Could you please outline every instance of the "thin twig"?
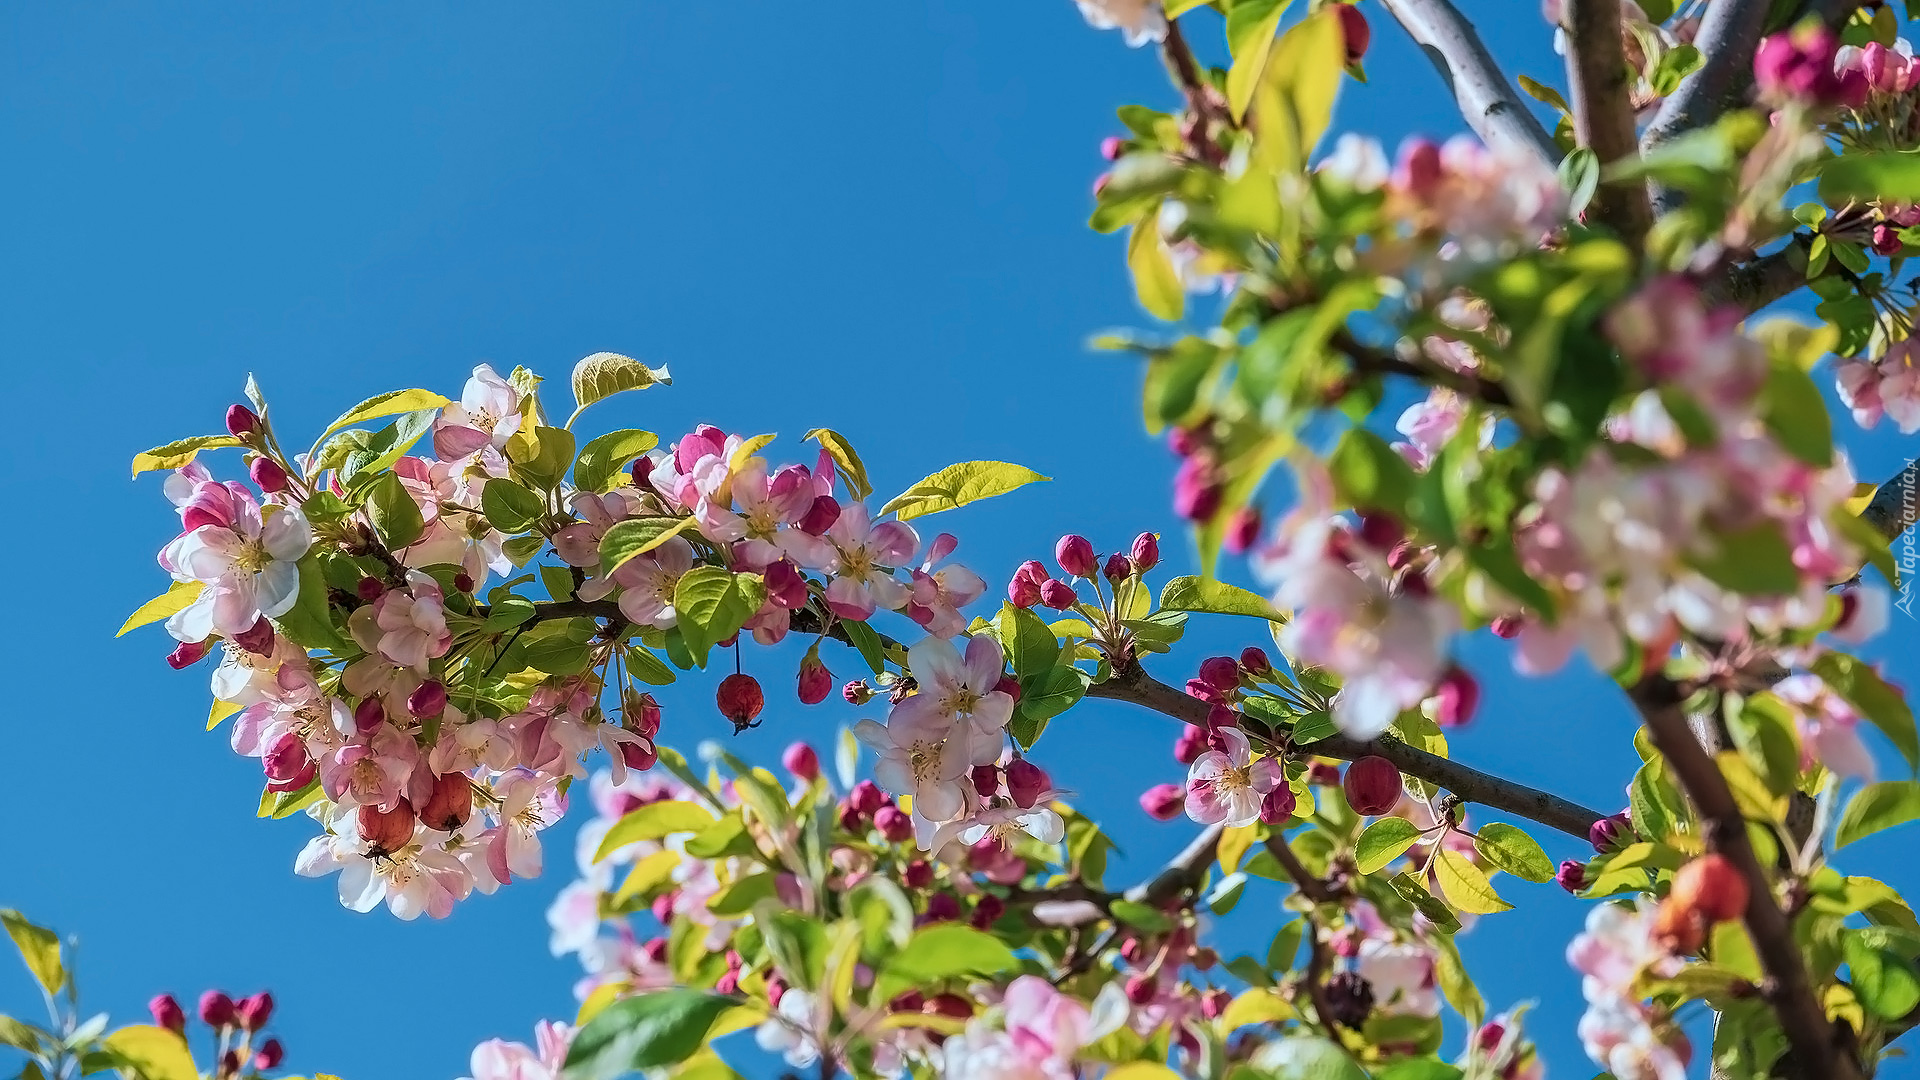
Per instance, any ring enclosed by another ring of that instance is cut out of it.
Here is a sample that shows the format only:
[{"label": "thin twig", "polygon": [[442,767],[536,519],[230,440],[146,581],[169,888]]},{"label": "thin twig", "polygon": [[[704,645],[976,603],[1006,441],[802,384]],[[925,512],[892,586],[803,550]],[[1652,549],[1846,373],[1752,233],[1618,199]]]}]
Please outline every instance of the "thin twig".
[{"label": "thin twig", "polygon": [[1490,55],[1471,23],[1447,0],[1381,0],[1426,55],[1452,91],[1466,123],[1490,148],[1530,154],[1550,167],[1556,166],[1563,154]]},{"label": "thin twig", "polygon": [[1476,374],[1460,371],[1437,363],[1412,360],[1362,343],[1343,327],[1334,334],[1330,344],[1348,357],[1358,371],[1369,374],[1400,375],[1428,384],[1445,387],[1469,398],[1500,407],[1511,407],[1512,399],[1503,385]]},{"label": "thin twig", "polygon": [[[1639,158],[1634,115],[1630,99],[1630,77],[1623,47],[1620,0],[1568,0],[1566,5],[1567,59],[1570,95],[1576,136],[1581,145],[1591,148],[1603,169]],[[1636,251],[1641,248],[1652,223],[1652,211],[1644,182],[1602,183],[1594,195],[1592,216],[1619,232]]]}]

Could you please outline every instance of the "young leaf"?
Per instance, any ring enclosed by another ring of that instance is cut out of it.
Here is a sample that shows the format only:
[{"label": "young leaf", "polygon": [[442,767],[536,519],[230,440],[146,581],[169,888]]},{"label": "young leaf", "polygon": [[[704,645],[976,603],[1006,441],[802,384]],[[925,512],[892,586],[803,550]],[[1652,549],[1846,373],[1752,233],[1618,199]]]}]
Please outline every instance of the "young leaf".
[{"label": "young leaf", "polygon": [[384,393],[363,401],[338,418],[324,430],[314,444],[316,448],[331,435],[347,427],[369,420],[387,416],[426,410],[438,410],[452,402],[440,394],[421,389],[407,389]]},{"label": "young leaf", "polygon": [[608,1005],[575,1035],[567,1054],[563,1076],[566,1080],[613,1080],[637,1070],[656,1068],[684,1061],[702,1047],[715,1020],[735,1004],[731,998],[693,989],[673,989],[631,996]]},{"label": "young leaf", "polygon": [[1370,823],[1355,842],[1355,868],[1362,874],[1376,873],[1397,859],[1416,843],[1421,835],[1420,829],[1408,820],[1398,817],[1381,817]]},{"label": "young leaf", "polygon": [[104,1046],[126,1064],[123,1068],[128,1068],[142,1080],[198,1080],[200,1074],[182,1035],[171,1030],[153,1025],[129,1025],[110,1034],[103,1041]]},{"label": "young leaf", "polygon": [[1855,794],[1842,814],[1836,832],[1835,847],[1842,847],[1877,832],[1920,818],[1920,781],[1884,781],[1868,785]]},{"label": "young leaf", "polygon": [[952,465],[924,478],[887,502],[881,509],[880,515],[893,514],[899,521],[953,509],[981,500],[1008,493],[1032,482],[1051,479],[1019,465],[994,461],[973,461]]},{"label": "young leaf", "polygon": [[609,575],[630,559],[652,550],[697,524],[697,519],[654,516],[631,519],[616,523],[607,529],[600,544],[601,572],[603,576]]},{"label": "young leaf", "polygon": [[594,856],[596,863],[612,852],[631,843],[644,840],[657,840],[676,833],[704,831],[715,824],[715,817],[704,808],[692,802],[674,800],[648,804],[627,813],[609,828]]},{"label": "young leaf", "polygon": [[1287,617],[1264,598],[1245,589],[1211,579],[1188,575],[1174,578],[1163,587],[1159,602],[1162,610],[1250,616],[1283,623]]},{"label": "young leaf", "polygon": [[671,385],[671,378],[667,368],[652,369],[632,358],[611,352],[601,352],[587,356],[578,362],[572,374],[571,382],[576,408],[566,426],[571,427],[572,422],[588,406],[620,392],[644,389],[656,384]]},{"label": "young leaf", "polygon": [[1476,914],[1489,914],[1510,910],[1512,906],[1498,896],[1484,873],[1464,856],[1459,853],[1443,847],[1440,851],[1435,866],[1437,881],[1447,900],[1460,910]]},{"label": "young leaf", "polygon": [[205,587],[203,583],[197,582],[174,582],[167,592],[145,603],[130,616],[116,633],[117,638],[133,629],[167,619],[190,605],[199,598]]},{"label": "young leaf", "polygon": [[1885,931],[1850,929],[1841,933],[1842,954],[1849,968],[1849,980],[1856,996],[1868,1011],[1885,1020],[1899,1020],[1920,1004],[1920,976],[1910,958],[1880,944],[1875,939],[1876,932],[1884,937]]},{"label": "young leaf", "polygon": [[1176,322],[1183,316],[1185,289],[1160,238],[1157,217],[1150,216],[1134,225],[1130,232],[1127,253],[1127,264],[1132,275],[1137,296],[1142,306],[1153,316],[1167,322]]},{"label": "young leaf", "polygon": [[388,550],[398,552],[420,538],[425,526],[421,510],[396,473],[384,473],[374,485],[369,495],[367,508],[375,529]]},{"label": "young leaf", "polygon": [[1499,869],[1527,881],[1541,883],[1553,880],[1556,869],[1539,844],[1523,831],[1509,824],[1494,822],[1480,828],[1475,842],[1475,849],[1490,863]]},{"label": "young leaf", "polygon": [[1290,0],[1236,0],[1227,12],[1226,33],[1229,52],[1233,59],[1226,83],[1227,97],[1233,117],[1237,122],[1243,117],[1266,65],[1282,17]]},{"label": "young leaf", "polygon": [[546,508],[541,496],[513,480],[502,477],[488,480],[482,489],[481,504],[483,512],[494,528],[504,533],[512,534],[524,532],[542,515]]},{"label": "young leaf", "polygon": [[658,445],[658,435],[639,429],[621,429],[596,437],[582,448],[574,464],[573,477],[575,486],[583,492],[602,493],[607,489],[613,477],[622,466]]},{"label": "young leaf", "polygon": [[0,909],[0,921],[13,941],[28,969],[49,996],[57,995],[66,987],[68,976],[63,966],[59,939],[53,932],[29,922],[17,911],[10,909]]},{"label": "young leaf", "polygon": [[808,431],[802,438],[817,441],[835,463],[839,476],[854,499],[864,500],[871,496],[873,490],[862,461],[851,445],[844,436],[830,428],[818,428]]},{"label": "young leaf", "polygon": [[704,667],[708,652],[716,644],[734,635],[766,600],[766,589],[759,575],[734,573],[722,567],[700,566],[682,576],[675,588],[673,606],[679,617],[677,624],[696,663]]},{"label": "young leaf", "polygon": [[200,450],[235,447],[242,445],[238,439],[228,435],[191,437],[166,444],[136,455],[132,462],[132,474],[135,478],[147,471],[179,468],[191,462]]}]

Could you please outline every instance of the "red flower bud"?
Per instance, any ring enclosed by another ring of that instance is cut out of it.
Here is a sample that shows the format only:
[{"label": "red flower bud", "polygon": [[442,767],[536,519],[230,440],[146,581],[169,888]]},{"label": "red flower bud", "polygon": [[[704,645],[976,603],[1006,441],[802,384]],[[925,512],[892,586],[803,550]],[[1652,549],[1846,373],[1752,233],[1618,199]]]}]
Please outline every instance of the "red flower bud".
[{"label": "red flower bud", "polygon": [[1373,549],[1384,552],[1391,551],[1405,539],[1405,530],[1399,521],[1390,515],[1376,511],[1369,511],[1361,514],[1357,533],[1360,540]]},{"label": "red flower bud", "polygon": [[466,775],[456,772],[435,777],[428,798],[420,809],[420,820],[430,829],[443,832],[454,832],[470,818],[473,807],[473,786]]},{"label": "red flower bud", "polygon": [[361,734],[371,733],[386,721],[386,713],[383,702],[379,698],[369,697],[361,701],[355,708],[353,715],[356,730]]},{"label": "red flower bud", "polygon": [[1388,812],[1399,800],[1403,791],[1403,782],[1399,770],[1387,759],[1377,756],[1367,756],[1351,763],[1347,768],[1343,781],[1343,788],[1351,808],[1361,816],[1376,816]]},{"label": "red flower bud", "polygon": [[1518,635],[1524,624],[1520,616],[1508,614],[1499,616],[1492,620],[1489,628],[1495,635],[1504,639],[1513,639]]},{"label": "red flower bud", "polygon": [[1463,725],[1471,720],[1476,711],[1480,696],[1480,689],[1476,679],[1464,668],[1455,665],[1443,677],[1436,691],[1437,703],[1434,721],[1443,727],[1455,727]]},{"label": "red flower bud", "polygon": [[1392,182],[1395,187],[1416,198],[1424,199],[1431,194],[1440,181],[1444,170],[1439,146],[1428,139],[1414,137],[1402,143]]},{"label": "red flower bud", "polygon": [[285,471],[278,463],[267,457],[255,457],[249,465],[249,474],[261,491],[268,495],[278,494],[287,488],[289,479]]},{"label": "red flower bud", "polygon": [[716,703],[719,711],[739,729],[750,726],[760,713],[764,704],[764,697],[760,684],[751,676],[737,672],[722,679],[716,693]]},{"label": "red flower bud", "polygon": [[460,571],[452,578],[452,583],[456,591],[465,594],[471,594],[476,585],[472,576],[464,571]]},{"label": "red flower bud", "polygon": [[871,815],[886,805],[890,805],[890,801],[884,792],[870,780],[862,780],[855,785],[849,796],[849,804],[863,815]]},{"label": "red flower bud", "polygon": [[240,1027],[248,1031],[257,1031],[266,1026],[272,1014],[275,1002],[270,993],[264,991],[243,999],[235,1005],[235,1014]]},{"label": "red flower bud", "polygon": [[1221,702],[1214,702],[1210,707],[1207,721],[1207,725],[1211,732],[1223,728],[1238,727],[1239,713],[1229,705]]},{"label": "red flower bud", "polygon": [[1239,660],[1239,664],[1242,670],[1253,676],[1264,676],[1274,671],[1267,655],[1260,647],[1250,646],[1242,651]]},{"label": "red flower bud", "polygon": [[1307,779],[1310,784],[1322,786],[1332,786],[1340,783],[1342,778],[1338,767],[1327,761],[1315,761],[1309,767],[1307,773]]},{"label": "red flower bud", "polygon": [[797,524],[802,531],[817,536],[822,535],[836,523],[842,512],[840,504],[830,495],[823,494],[816,497],[809,508]]},{"label": "red flower bud", "polygon": [[1223,490],[1211,465],[1204,457],[1198,455],[1185,459],[1174,477],[1173,507],[1180,516],[1188,520],[1202,522],[1212,519],[1220,508]]},{"label": "red flower bud", "polygon": [[820,660],[816,652],[810,651],[802,660],[797,677],[797,696],[803,704],[814,705],[823,702],[833,691],[835,683],[833,674]]},{"label": "red flower bud", "polygon": [[908,863],[903,872],[903,881],[909,888],[922,889],[930,885],[933,879],[933,869],[930,863],[917,859]]},{"label": "red flower bud", "polygon": [[1133,574],[1133,568],[1128,556],[1122,553],[1116,552],[1108,556],[1101,573],[1111,585],[1117,586]]},{"label": "red flower bud", "polygon": [[1198,676],[1203,683],[1218,691],[1229,691],[1237,688],[1239,684],[1239,668],[1237,663],[1232,657],[1216,656],[1207,658],[1200,666]]},{"label": "red flower bud", "polygon": [[1348,3],[1338,3],[1333,6],[1338,15],[1345,43],[1346,62],[1350,65],[1361,61],[1368,49],[1370,42],[1370,28],[1367,20],[1358,7]]},{"label": "red flower bud", "polygon": [[208,990],[201,996],[198,1006],[198,1015],[203,1022],[215,1028],[229,1026],[234,1020],[234,1003],[227,994],[218,991]]},{"label": "red flower bud", "polygon": [[809,598],[807,583],[805,577],[791,560],[783,558],[768,565],[763,573],[763,580],[771,600],[776,606],[790,610],[805,606]]},{"label": "red flower bud", "polygon": [[894,1012],[920,1012],[926,1004],[924,997],[917,991],[909,990],[898,995],[888,1003],[888,1010]]},{"label": "red flower bud", "polygon": [[252,410],[241,404],[232,404],[226,414],[226,425],[230,435],[243,439],[259,429],[258,417]]},{"label": "red flower bud", "polygon": [[299,791],[314,779],[316,764],[299,734],[289,731],[279,736],[268,748],[261,759],[269,782],[268,787],[277,792]]},{"label": "red flower bud", "polygon": [[638,733],[650,739],[657,735],[661,724],[662,710],[658,700],[650,693],[642,693],[628,700],[626,707],[626,716]]},{"label": "red flower bud", "polygon": [[811,782],[819,777],[820,769],[817,755],[811,746],[804,742],[798,741],[787,746],[782,756],[782,764],[792,774],[803,781]]},{"label": "red flower bud", "polygon": [[356,584],[356,594],[362,600],[368,602],[375,601],[385,591],[385,587],[378,579],[368,576],[362,576]]},{"label": "red flower bud", "polygon": [[1206,730],[1200,727],[1189,725],[1181,731],[1174,745],[1174,756],[1181,764],[1190,765],[1203,753],[1208,749],[1208,736]]},{"label": "red flower bud", "polygon": [[1143,973],[1135,973],[1128,978],[1124,987],[1126,996],[1131,1003],[1144,1006],[1151,1003],[1158,994],[1158,984],[1154,977]]},{"label": "red flower bud", "polygon": [[1156,820],[1165,821],[1173,819],[1184,812],[1185,790],[1181,784],[1163,783],[1150,788],[1140,796],[1139,802],[1143,810]]},{"label": "red flower bud", "polygon": [[1711,924],[1739,918],[1747,907],[1750,893],[1747,881],[1727,858],[1717,853],[1710,853],[1686,863],[1674,875],[1669,901],[1698,912]]},{"label": "red flower bud", "polygon": [[888,840],[894,842],[903,842],[913,837],[913,826],[910,816],[896,805],[888,804],[878,809],[874,814],[874,826]]},{"label": "red flower bud", "polygon": [[1197,427],[1174,427],[1169,430],[1168,437],[1169,449],[1177,455],[1184,458],[1196,453],[1207,441],[1205,433]]},{"label": "red flower bud", "polygon": [[1136,573],[1144,574],[1157,566],[1160,560],[1160,555],[1157,534],[1149,533],[1142,533],[1137,536],[1130,549],[1129,560]]},{"label": "red flower bud", "polygon": [[444,711],[447,701],[447,692],[445,686],[437,680],[427,680],[409,694],[406,704],[409,713],[416,718],[427,719],[439,716]]},{"label": "red flower bud", "polygon": [[1570,893],[1576,893],[1586,885],[1584,864],[1573,860],[1565,860],[1559,865],[1555,877],[1556,883]]},{"label": "red flower bud", "polygon": [[1212,988],[1202,994],[1200,1000],[1200,1007],[1202,1015],[1205,1019],[1212,1020],[1217,1019],[1221,1016],[1232,999],[1232,994],[1224,989]]},{"label": "red flower bud", "polygon": [[620,753],[622,762],[628,769],[636,771],[648,771],[658,762],[658,749],[650,741],[645,744],[630,742],[620,743]]},{"label": "red flower bud", "polygon": [[1296,804],[1296,798],[1290,786],[1282,782],[1266,794],[1262,801],[1259,812],[1260,820],[1269,825],[1280,825],[1292,817]]},{"label": "red flower bud", "polygon": [[961,912],[958,900],[952,893],[940,892],[929,896],[924,918],[927,922],[949,921],[957,918]]},{"label": "red flower bud", "polygon": [[276,640],[272,625],[265,616],[260,616],[254,625],[246,631],[233,637],[235,642],[248,652],[265,657],[270,657],[275,650]]},{"label": "red flower bud", "polygon": [[1054,579],[1045,582],[1041,587],[1041,603],[1047,607],[1057,610],[1064,610],[1071,607],[1078,602],[1077,592],[1065,582]]},{"label": "red flower bud", "polygon": [[1018,679],[1012,675],[1008,674],[1001,676],[994,687],[994,691],[1008,694],[1017,705],[1021,697],[1021,691]]},{"label": "red flower bud", "polygon": [[1041,601],[1041,585],[1025,575],[1018,575],[1009,581],[1007,589],[1008,602],[1017,608],[1028,609]]},{"label": "red flower bud", "polygon": [[278,1038],[269,1038],[261,1044],[253,1059],[252,1065],[255,1071],[264,1071],[278,1067],[284,1059],[284,1049]]},{"label": "red flower bud", "polygon": [[1589,839],[1596,852],[1604,854],[1630,842],[1635,838],[1635,832],[1627,816],[1623,814],[1616,814],[1595,822],[1589,827]]},{"label": "red flower bud", "polygon": [[1222,545],[1229,553],[1242,554],[1251,549],[1258,539],[1262,528],[1262,516],[1256,508],[1244,507],[1234,512],[1230,518],[1222,538]]},{"label": "red flower bud", "polygon": [[952,993],[942,993],[928,999],[922,1007],[924,1014],[941,1015],[957,1018],[967,1018],[973,1014],[973,1006],[970,1000],[958,994]]},{"label": "red flower bud", "polygon": [[171,994],[161,994],[150,999],[148,1006],[155,1025],[177,1032],[184,1031],[185,1015],[182,1006]]},{"label": "red flower bud", "polygon": [[220,1067],[217,1075],[224,1077],[236,1076],[240,1067],[240,1057],[237,1049],[227,1049],[220,1058]]},{"label": "red flower bud", "polygon": [[1031,809],[1043,794],[1052,788],[1052,783],[1046,772],[1025,758],[1016,758],[1005,769],[1007,790],[1015,805],[1023,809]]},{"label": "red flower bud", "polygon": [[1100,147],[1101,156],[1105,159],[1111,161],[1117,161],[1125,152],[1125,141],[1112,135],[1102,140]]},{"label": "red flower bud", "polygon": [[210,647],[207,641],[179,643],[166,659],[167,664],[175,670],[181,670],[196,663],[208,653]]},{"label": "red flower bud", "polygon": [[1075,577],[1091,579],[1095,573],[1098,565],[1091,543],[1085,537],[1075,534],[1068,534],[1058,539],[1055,550],[1056,561],[1064,572]]},{"label": "red flower bud", "polygon": [[1000,777],[998,767],[992,764],[973,766],[971,773],[971,779],[976,792],[984,799],[989,799],[998,794],[1000,787]]},{"label": "red flower bud", "polygon": [[1043,564],[1036,560],[1026,560],[1015,571],[1015,577],[1029,580],[1038,585],[1050,579],[1051,575],[1045,568]]},{"label": "red flower bud", "polygon": [[1879,224],[1874,227],[1872,235],[1872,246],[1874,251],[1880,255],[1890,257],[1901,252],[1903,245],[1895,228],[1885,224]]},{"label": "red flower bud", "polygon": [[853,680],[844,685],[842,689],[842,696],[847,702],[856,706],[864,705],[873,695],[873,691],[863,680]]},{"label": "red flower bud", "polygon": [[984,930],[997,921],[1005,913],[1005,904],[998,896],[988,893],[980,896],[976,902],[969,921],[974,928]]},{"label": "red flower bud", "polygon": [[392,810],[383,811],[376,805],[361,805],[356,812],[356,823],[359,834],[370,850],[380,854],[394,854],[404,849],[413,840],[415,817],[412,806],[403,797]]}]

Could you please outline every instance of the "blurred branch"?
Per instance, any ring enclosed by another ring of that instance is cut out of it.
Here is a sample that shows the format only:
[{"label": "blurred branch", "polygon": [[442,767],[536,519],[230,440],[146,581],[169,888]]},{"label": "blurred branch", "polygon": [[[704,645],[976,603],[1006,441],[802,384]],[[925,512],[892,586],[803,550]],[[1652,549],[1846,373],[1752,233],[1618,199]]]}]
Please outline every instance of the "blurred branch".
[{"label": "blurred branch", "polygon": [[[1707,7],[1693,43],[1705,57],[1701,67],[1685,78],[1663,102],[1640,142],[1642,151],[1648,152],[1682,134],[1710,126],[1745,97],[1753,82],[1753,58],[1764,31],[1771,0],[1718,0]],[[1685,198],[1673,189],[1661,187],[1655,193],[1655,211],[1662,214],[1673,211]]]},{"label": "blurred branch", "polygon": [[1402,375],[1422,382],[1445,387],[1471,399],[1502,407],[1510,407],[1513,401],[1504,386],[1475,374],[1460,371],[1425,359],[1412,360],[1360,342],[1345,328],[1336,331],[1331,341],[1332,346],[1347,357],[1361,373]]},{"label": "blurred branch", "polygon": [[1561,152],[1486,49],[1471,23],[1447,0],[1381,0],[1425,54],[1451,89],[1467,124],[1490,147],[1530,154],[1551,168],[1559,163]]},{"label": "blurred branch", "polygon": [[[1635,119],[1630,99],[1631,77],[1625,56],[1622,34],[1620,0],[1566,0],[1567,62],[1571,105],[1577,141],[1594,152],[1603,171],[1638,158]],[[1619,232],[1636,252],[1640,250],[1653,221],[1645,183],[1635,181],[1624,183],[1602,183],[1596,190],[1591,215]]]}]

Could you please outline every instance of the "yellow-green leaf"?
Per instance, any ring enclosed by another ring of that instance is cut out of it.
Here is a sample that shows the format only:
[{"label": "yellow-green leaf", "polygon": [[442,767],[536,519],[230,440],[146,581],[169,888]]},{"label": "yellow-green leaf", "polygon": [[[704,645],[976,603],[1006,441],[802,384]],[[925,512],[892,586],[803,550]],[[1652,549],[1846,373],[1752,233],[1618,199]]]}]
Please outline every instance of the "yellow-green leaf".
[{"label": "yellow-green leaf", "polygon": [[1225,829],[1217,848],[1217,858],[1223,872],[1230,874],[1238,869],[1246,853],[1257,841],[1257,835],[1260,827],[1258,823]]},{"label": "yellow-green leaf", "polygon": [[1874,833],[1920,818],[1920,781],[1902,780],[1869,784],[1854,795],[1841,815],[1837,828],[1835,846],[1842,847]]},{"label": "yellow-green leaf", "polygon": [[653,369],[630,357],[610,352],[600,352],[588,356],[579,361],[572,374],[571,382],[576,408],[566,427],[587,407],[616,393],[647,388],[656,384],[671,385],[671,378],[667,367]]},{"label": "yellow-green leaf", "polygon": [[1252,120],[1257,132],[1257,147],[1263,160],[1277,173],[1296,173],[1302,170],[1329,122],[1345,66],[1345,41],[1336,13],[1324,8],[1292,27],[1273,47],[1257,89]]},{"label": "yellow-green leaf", "polygon": [[1184,287],[1159,236],[1157,218],[1151,216],[1133,226],[1128,244],[1127,263],[1132,274],[1137,295],[1142,305],[1150,314],[1165,321],[1178,321],[1184,313]]},{"label": "yellow-green leaf", "polygon": [[616,908],[635,896],[643,895],[669,880],[680,862],[680,856],[670,848],[652,853],[636,861],[614,897],[613,903]]},{"label": "yellow-green leaf", "polygon": [[451,403],[449,399],[437,393],[422,389],[406,389],[384,393],[368,399],[349,410],[326,428],[315,442],[316,448],[331,435],[349,426],[373,419],[423,410],[441,408]]},{"label": "yellow-green leaf", "polygon": [[828,428],[816,428],[807,432],[803,438],[818,442],[834,462],[841,478],[845,483],[851,495],[857,500],[863,500],[871,496],[873,490],[862,461],[846,438],[838,432]]},{"label": "yellow-green leaf", "polygon": [[1132,1061],[1118,1066],[1105,1073],[1105,1080],[1182,1080],[1180,1074],[1160,1062],[1140,1061]]},{"label": "yellow-green leaf", "polygon": [[130,630],[169,618],[198,599],[205,587],[202,582],[174,582],[167,592],[145,603],[130,616],[116,633],[116,637],[122,636]]},{"label": "yellow-green leaf", "polygon": [[59,939],[53,932],[30,922],[16,910],[0,908],[0,920],[19,952],[26,966],[48,995],[58,995],[66,985],[67,975],[63,966]]},{"label": "yellow-green leaf", "polygon": [[1276,990],[1269,987],[1253,987],[1241,993],[1233,999],[1221,1015],[1219,1031],[1229,1034],[1241,1026],[1258,1023],[1280,1022],[1299,1018],[1299,1012]]},{"label": "yellow-green leaf", "polygon": [[201,450],[236,447],[243,445],[238,439],[228,435],[190,437],[163,445],[136,455],[132,461],[132,474],[135,478],[147,471],[174,469],[190,463]]},{"label": "yellow-green leaf", "polygon": [[1463,855],[1443,847],[1435,864],[1437,881],[1445,898],[1459,910],[1476,914],[1489,914],[1510,910],[1512,906],[1498,896],[1485,874]]},{"label": "yellow-green leaf", "polygon": [[107,1048],[130,1064],[141,1080],[198,1080],[200,1074],[184,1039],[179,1033],[153,1025],[129,1025],[107,1036],[104,1042]]},{"label": "yellow-green leaf", "polygon": [[218,727],[220,723],[241,710],[242,706],[236,703],[215,699],[211,706],[206,730],[211,731]]},{"label": "yellow-green leaf", "polygon": [[1421,837],[1421,830],[1407,819],[1389,816],[1380,818],[1369,824],[1356,841],[1355,852],[1355,868],[1362,874],[1376,873],[1404,854]]},{"label": "yellow-green leaf", "polygon": [[596,851],[595,862],[603,859],[612,852],[630,843],[645,840],[657,840],[674,833],[699,831],[713,824],[716,819],[707,810],[693,802],[674,800],[649,804],[629,812],[611,826]]},{"label": "yellow-green leaf", "polygon": [[1163,587],[1160,597],[1161,610],[1242,615],[1283,623],[1287,617],[1264,598],[1245,589],[1212,579],[1188,575],[1172,579]]},{"label": "yellow-green leaf", "polygon": [[1227,12],[1226,29],[1229,51],[1233,61],[1228,73],[1226,88],[1229,105],[1236,122],[1243,117],[1267,63],[1280,22],[1291,0],[1237,0]]},{"label": "yellow-green leaf", "polygon": [[992,461],[972,461],[952,465],[924,478],[887,502],[879,512],[883,515],[890,513],[903,520],[954,509],[970,503],[1008,493],[1032,482],[1051,479],[1030,469],[1011,463]]},{"label": "yellow-green leaf", "polygon": [[663,516],[651,516],[618,522],[611,526],[603,536],[600,544],[601,570],[603,575],[609,575],[628,560],[655,549],[674,537],[696,525],[698,519],[691,517],[677,519]]}]

